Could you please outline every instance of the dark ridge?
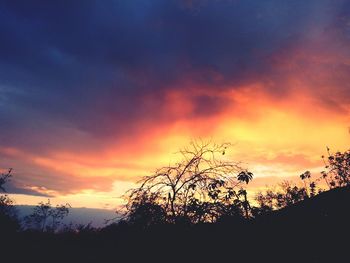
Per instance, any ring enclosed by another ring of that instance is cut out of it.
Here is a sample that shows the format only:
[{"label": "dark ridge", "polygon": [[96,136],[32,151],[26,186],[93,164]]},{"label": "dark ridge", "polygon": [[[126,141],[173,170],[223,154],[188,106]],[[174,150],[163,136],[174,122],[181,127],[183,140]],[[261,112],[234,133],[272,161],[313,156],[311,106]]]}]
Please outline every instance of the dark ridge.
[{"label": "dark ridge", "polygon": [[286,220],[296,220],[301,221],[306,220],[315,220],[315,222],[322,221],[328,221],[333,220],[344,222],[349,219],[350,213],[350,187],[336,188],[319,194],[311,198],[309,198],[303,201],[289,206],[283,209],[276,211],[274,216],[279,217]]},{"label": "dark ridge", "polygon": [[133,262],[137,260],[144,262],[166,262],[171,260],[177,262],[323,262],[346,262],[348,246],[349,212],[350,188],[346,187],[331,190],[265,216],[250,221],[228,220],[214,224],[184,225],[161,225],[150,227],[146,229],[120,224],[113,224],[97,232],[93,231],[78,234],[70,233],[57,234],[39,233],[18,233],[2,240],[3,258],[8,257],[13,262],[25,262],[24,259],[39,262]]}]

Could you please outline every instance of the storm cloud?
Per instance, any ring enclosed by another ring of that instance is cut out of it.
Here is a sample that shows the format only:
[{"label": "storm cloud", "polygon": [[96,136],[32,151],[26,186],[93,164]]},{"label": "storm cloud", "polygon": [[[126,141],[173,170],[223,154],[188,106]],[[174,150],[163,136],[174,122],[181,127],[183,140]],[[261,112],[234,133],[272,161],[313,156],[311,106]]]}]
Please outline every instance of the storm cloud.
[{"label": "storm cloud", "polygon": [[[258,0],[186,1],[177,0],[88,1],[2,1],[0,9],[0,146],[4,148],[12,147],[38,154],[44,154],[55,149],[72,149],[77,148],[81,151],[97,151],[110,143],[140,131],[138,125],[158,123],[171,123],[177,120],[209,116],[222,112],[230,102],[224,95],[211,96],[257,83],[262,83],[263,89],[268,96],[285,98],[298,87],[314,94],[315,100],[339,111],[344,111],[343,104],[349,105],[350,99],[349,73],[350,41],[350,5],[348,1],[315,0],[305,1]],[[183,95],[191,106],[187,112],[169,110],[169,96],[175,92]]]}]

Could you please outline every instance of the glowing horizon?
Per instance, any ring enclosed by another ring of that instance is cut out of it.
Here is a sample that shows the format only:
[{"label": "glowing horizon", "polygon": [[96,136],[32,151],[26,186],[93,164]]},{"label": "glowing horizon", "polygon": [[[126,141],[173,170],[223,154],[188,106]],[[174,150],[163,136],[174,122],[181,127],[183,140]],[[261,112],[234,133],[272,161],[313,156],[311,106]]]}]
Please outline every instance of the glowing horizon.
[{"label": "glowing horizon", "polygon": [[[14,176],[8,190],[18,204],[32,204],[50,198],[53,204],[67,202],[76,207],[114,208],[122,202],[120,196],[140,178],[177,159],[176,153],[193,139],[211,140],[218,143],[229,142],[233,144],[227,156],[247,167],[258,180],[250,187],[257,188],[288,178],[297,177],[307,169],[315,173],[323,171],[321,155],[325,154],[327,145],[333,151],[344,151],[350,147],[350,70],[349,5],[342,1],[312,1],[308,3],[282,4],[277,1],[250,4],[243,1],[222,1],[214,3],[190,1],[171,1],[163,5],[156,1],[144,1],[144,4],[122,3],[101,5],[89,3],[66,7],[59,4],[56,9],[46,6],[48,14],[57,18],[65,11],[66,23],[61,25],[56,20],[42,14],[35,5],[21,6],[8,3],[3,20],[5,45],[1,46],[0,63],[0,120],[4,127],[0,135],[0,168],[14,167]],[[49,27],[37,27],[37,20]]]}]

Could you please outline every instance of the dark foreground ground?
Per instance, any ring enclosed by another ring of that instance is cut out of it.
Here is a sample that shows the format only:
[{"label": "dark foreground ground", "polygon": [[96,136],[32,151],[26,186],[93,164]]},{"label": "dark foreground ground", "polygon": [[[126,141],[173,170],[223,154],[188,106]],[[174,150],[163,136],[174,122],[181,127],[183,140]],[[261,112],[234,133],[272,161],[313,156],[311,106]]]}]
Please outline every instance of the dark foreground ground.
[{"label": "dark foreground ground", "polygon": [[349,238],[350,206],[350,188],[342,188],[323,193],[315,197],[264,217],[247,222],[229,220],[220,224],[189,226],[169,225],[150,228],[145,230],[123,226],[112,226],[101,231],[77,234],[69,233],[56,235],[32,233],[20,233],[7,235],[1,234],[0,262],[214,262],[350,262],[350,242]]}]

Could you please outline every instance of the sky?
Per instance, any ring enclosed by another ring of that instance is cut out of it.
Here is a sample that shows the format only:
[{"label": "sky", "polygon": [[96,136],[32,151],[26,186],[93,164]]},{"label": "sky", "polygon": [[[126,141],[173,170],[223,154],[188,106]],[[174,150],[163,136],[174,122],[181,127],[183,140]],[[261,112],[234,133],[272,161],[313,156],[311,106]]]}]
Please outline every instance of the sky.
[{"label": "sky", "polygon": [[252,186],[258,187],[297,176],[308,169],[316,174],[323,170],[321,156],[326,153],[327,145],[333,152],[349,149],[350,135],[350,2],[338,0],[180,0],[30,1],[4,0],[0,7],[0,169],[14,168],[13,177],[7,189],[17,204],[33,204],[48,198],[54,203],[67,202],[76,207],[113,208],[122,202],[121,195],[143,176],[152,174],[155,169],[171,163],[178,158],[177,152],[191,141],[199,139],[233,143],[226,155],[253,172],[256,179]]}]

